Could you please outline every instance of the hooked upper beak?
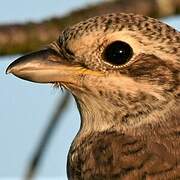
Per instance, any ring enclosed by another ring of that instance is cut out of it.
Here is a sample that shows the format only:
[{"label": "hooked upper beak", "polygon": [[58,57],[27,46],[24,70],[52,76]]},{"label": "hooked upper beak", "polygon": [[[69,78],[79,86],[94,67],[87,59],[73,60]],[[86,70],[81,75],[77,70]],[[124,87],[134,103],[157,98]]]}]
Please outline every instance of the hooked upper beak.
[{"label": "hooked upper beak", "polygon": [[77,84],[77,83],[79,76],[77,75],[88,74],[92,74],[96,73],[92,71],[82,67],[76,65],[76,66],[69,63],[61,57],[59,53],[53,49],[49,48],[42,50],[28,54],[19,58],[13,62],[9,65],[6,71],[6,73],[11,73],[20,78],[26,80],[34,82],[43,83],[55,83],[53,82],[70,83]]},{"label": "hooked upper beak", "polygon": [[20,78],[23,79],[35,82],[45,83],[47,82],[56,81],[57,75],[57,71],[59,71],[64,68],[62,67],[65,65],[61,64],[62,59],[55,50],[49,48],[47,49],[46,49],[31,53],[21,57],[16,60],[10,64],[6,70],[6,74],[11,73]]}]

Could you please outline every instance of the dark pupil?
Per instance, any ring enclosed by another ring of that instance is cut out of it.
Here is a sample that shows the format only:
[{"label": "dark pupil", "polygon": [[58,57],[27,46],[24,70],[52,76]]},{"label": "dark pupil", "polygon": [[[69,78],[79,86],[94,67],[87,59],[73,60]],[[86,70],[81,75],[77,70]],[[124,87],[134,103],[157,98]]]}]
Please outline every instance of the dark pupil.
[{"label": "dark pupil", "polygon": [[129,44],[126,43],[122,41],[116,41],[112,43],[107,46],[104,52],[104,55],[105,61],[114,65],[123,65],[128,62],[133,55],[133,51]]}]

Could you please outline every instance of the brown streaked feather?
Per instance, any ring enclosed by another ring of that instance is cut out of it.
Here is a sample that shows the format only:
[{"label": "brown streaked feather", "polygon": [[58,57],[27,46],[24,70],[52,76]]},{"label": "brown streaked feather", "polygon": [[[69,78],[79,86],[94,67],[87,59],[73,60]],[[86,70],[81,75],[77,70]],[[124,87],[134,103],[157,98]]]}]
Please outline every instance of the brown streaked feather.
[{"label": "brown streaked feather", "polygon": [[180,113],[175,114],[169,119],[167,124],[159,125],[154,127],[146,125],[141,127],[136,130],[140,132],[143,128],[143,135],[138,132],[132,132],[128,134],[122,133],[115,131],[110,131],[98,132],[91,134],[82,140],[81,144],[78,145],[78,147],[72,147],[71,151],[69,155],[68,174],[70,179],[76,180],[84,179],[88,180],[93,179],[101,180],[102,179],[106,180],[107,179],[131,179],[135,180],[146,179],[180,179],[180,137]]}]

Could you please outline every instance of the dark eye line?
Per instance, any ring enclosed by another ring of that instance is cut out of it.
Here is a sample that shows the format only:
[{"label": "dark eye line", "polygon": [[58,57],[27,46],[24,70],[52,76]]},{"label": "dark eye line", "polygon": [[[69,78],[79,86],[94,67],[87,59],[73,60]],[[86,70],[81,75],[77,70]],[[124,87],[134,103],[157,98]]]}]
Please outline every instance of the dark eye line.
[{"label": "dark eye line", "polygon": [[58,41],[59,47],[61,47],[63,56],[66,57],[68,56],[66,55],[71,56],[75,56],[73,52],[67,47],[66,43],[62,43],[67,41],[63,38],[61,36]]},{"label": "dark eye line", "polygon": [[74,53],[66,46],[65,45],[64,49],[67,54],[71,56],[74,56]]}]

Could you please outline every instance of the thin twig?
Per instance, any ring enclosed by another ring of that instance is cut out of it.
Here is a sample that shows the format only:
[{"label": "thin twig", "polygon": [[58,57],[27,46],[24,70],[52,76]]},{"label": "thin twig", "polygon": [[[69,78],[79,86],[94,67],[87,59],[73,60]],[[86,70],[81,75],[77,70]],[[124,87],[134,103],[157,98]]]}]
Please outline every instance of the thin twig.
[{"label": "thin twig", "polygon": [[39,166],[41,162],[41,160],[44,154],[45,150],[52,135],[54,129],[59,121],[61,117],[64,112],[65,108],[66,110],[69,102],[70,96],[70,95],[67,91],[62,100],[60,100],[58,106],[57,104],[57,108],[49,122],[49,123],[43,135],[42,134],[42,139],[41,139],[39,144],[33,156],[29,166],[27,172],[25,176],[25,180],[30,180],[34,177]]}]

